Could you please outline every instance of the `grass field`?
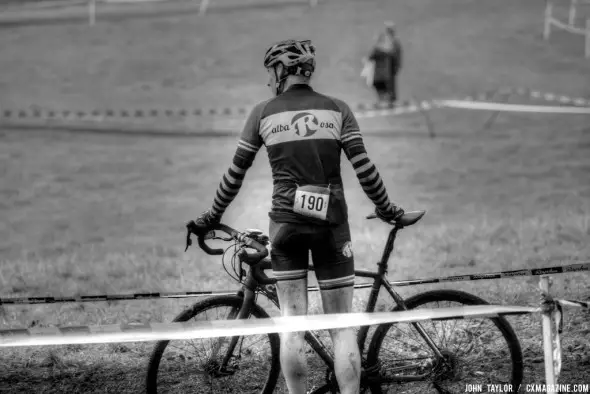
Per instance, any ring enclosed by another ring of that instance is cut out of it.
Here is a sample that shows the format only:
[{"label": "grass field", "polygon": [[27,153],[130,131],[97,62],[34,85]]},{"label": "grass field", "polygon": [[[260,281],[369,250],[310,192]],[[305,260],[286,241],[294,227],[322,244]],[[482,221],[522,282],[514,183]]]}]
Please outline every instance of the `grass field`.
[{"label": "grass field", "polygon": [[[360,60],[384,18],[396,20],[407,53],[401,79],[401,97],[431,98],[462,95],[500,86],[522,86],[574,96],[590,97],[589,63],[582,58],[582,40],[557,33],[550,43],[542,42],[542,4],[529,0],[509,4],[461,0],[415,0],[403,3],[376,1],[327,2],[312,10],[302,6],[214,13],[201,20],[192,15],[98,23],[93,29],[80,23],[4,29],[0,35],[0,108],[48,107],[69,109],[228,106],[250,105],[268,96],[260,60],[265,47],[275,39],[304,33],[318,44],[319,68],[313,86],[351,102],[370,102],[374,97],[358,77]],[[28,296],[226,289],[235,287],[218,262],[195,249],[184,254],[184,222],[209,207],[213,192],[234,151],[236,138],[156,138],[0,128],[0,295]],[[366,136],[367,149],[383,175],[392,198],[408,209],[427,209],[426,218],[400,235],[389,278],[403,279],[548,266],[590,259],[590,129],[586,115],[501,114],[490,131],[478,132],[488,113],[438,109],[431,114],[440,137],[432,140],[396,131],[421,127],[417,115],[361,120],[364,130],[379,132]],[[134,393],[142,391],[149,344],[45,347],[1,351],[0,392],[95,392]],[[1,327],[87,324],[170,320],[192,300],[155,300],[145,301],[1,307]],[[381,252],[388,227],[363,218],[373,208],[359,186],[348,162],[343,164],[357,266],[371,269]],[[223,220],[234,227],[267,229],[271,190],[270,172],[263,149],[249,173],[245,185]],[[565,316],[562,383],[590,383],[590,325],[587,315],[569,309]],[[538,300],[536,278],[452,284],[498,304],[535,305]],[[525,354],[525,382],[544,383],[539,318],[512,318]],[[554,293],[578,300],[590,297],[588,274],[555,276]],[[403,287],[403,296],[446,285]],[[185,122],[185,127],[212,127],[197,118]],[[355,303],[358,311],[367,292],[360,291]],[[319,312],[316,294],[311,296],[313,312]]]}]

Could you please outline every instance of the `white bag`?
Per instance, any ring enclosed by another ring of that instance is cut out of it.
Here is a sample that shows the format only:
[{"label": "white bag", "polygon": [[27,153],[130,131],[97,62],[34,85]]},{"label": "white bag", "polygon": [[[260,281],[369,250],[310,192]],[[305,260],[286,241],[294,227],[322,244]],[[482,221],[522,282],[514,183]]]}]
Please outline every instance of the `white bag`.
[{"label": "white bag", "polygon": [[361,77],[365,79],[367,86],[372,87],[373,85],[374,76],[375,68],[375,62],[371,60],[365,59],[363,59],[363,64],[364,62],[363,68],[360,74]]}]

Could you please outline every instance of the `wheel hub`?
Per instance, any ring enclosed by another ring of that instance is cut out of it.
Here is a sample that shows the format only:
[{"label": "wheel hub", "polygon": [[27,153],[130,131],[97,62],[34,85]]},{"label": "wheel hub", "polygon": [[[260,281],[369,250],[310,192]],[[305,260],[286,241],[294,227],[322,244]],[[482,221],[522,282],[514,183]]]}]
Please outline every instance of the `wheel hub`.
[{"label": "wheel hub", "polygon": [[435,382],[439,382],[444,381],[453,380],[457,377],[458,373],[457,367],[458,361],[457,356],[453,353],[447,350],[441,351],[443,358],[438,360],[436,364],[433,369],[433,377]]},{"label": "wheel hub", "polygon": [[220,363],[216,360],[208,360],[203,366],[203,371],[209,376],[216,378],[228,376],[234,374],[236,369],[229,366],[224,367],[226,368],[221,368]]}]

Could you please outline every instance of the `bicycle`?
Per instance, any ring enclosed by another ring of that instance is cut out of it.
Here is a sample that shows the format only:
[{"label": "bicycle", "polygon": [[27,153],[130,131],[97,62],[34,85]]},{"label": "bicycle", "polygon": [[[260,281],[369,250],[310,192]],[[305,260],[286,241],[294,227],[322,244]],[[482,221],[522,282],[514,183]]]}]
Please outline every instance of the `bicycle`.
[{"label": "bicycle", "polygon": [[[504,384],[504,392],[517,392],[523,376],[523,358],[519,340],[507,320],[502,316],[474,319],[429,320],[421,323],[383,324],[377,326],[364,353],[370,326],[360,326],[357,337],[362,356],[361,392],[384,393],[391,384],[406,384],[410,392],[423,393],[418,384],[426,383],[439,393],[465,392],[467,384]],[[164,393],[167,387],[172,387],[172,392],[255,393],[270,394],[275,389],[280,374],[279,351],[279,337],[276,333],[267,335],[209,339],[209,347],[192,345],[194,351],[205,350],[205,359],[194,362],[190,357],[174,355],[163,357],[164,351],[171,348],[170,341],[161,341],[156,344],[149,360],[146,382],[147,394]],[[213,309],[227,307],[229,312],[215,319],[268,318],[268,314],[257,302],[257,295],[262,295],[279,309],[274,279],[267,276],[264,271],[272,268],[267,249],[268,237],[259,230],[238,231],[223,224],[217,225],[213,231],[206,234],[194,230],[194,222],[187,225],[186,249],[191,245],[191,233],[197,235],[200,248],[210,255],[224,255],[224,249],[211,249],[204,241],[211,239],[233,241],[235,250],[232,260],[236,280],[243,285],[235,295],[214,296],[201,300],[179,314],[173,321],[181,322],[204,317]],[[404,300],[393,288],[386,276],[389,260],[398,231],[419,221],[426,211],[406,212],[392,227],[376,272],[362,269],[355,270],[356,276],[369,278],[373,280],[365,311],[374,312],[380,290],[383,286],[396,303],[392,311],[416,309],[430,303],[438,304],[445,302],[467,305],[488,304],[483,299],[459,290],[433,290],[417,294]],[[315,332],[306,331],[305,340],[326,366],[325,383],[311,392],[315,394],[339,392],[333,371],[333,357]],[[490,343],[490,328],[499,330],[502,348],[494,347],[486,353],[481,350],[483,346]],[[403,342],[400,334],[403,327],[414,336],[413,342]],[[454,321],[454,328],[438,330],[434,324]],[[481,327],[485,322],[490,323],[480,336],[473,331]],[[462,354],[456,345],[457,341],[468,346]],[[163,359],[175,364],[167,368],[160,367]],[[244,344],[255,338],[251,348],[244,349]],[[204,377],[208,385],[192,380]],[[482,361],[482,356],[492,356],[489,362]],[[227,237],[217,236],[217,230],[225,233]],[[396,332],[392,339],[388,336],[391,330]],[[398,357],[388,358],[389,353],[395,353]],[[448,339],[452,334],[455,338],[455,342]],[[500,369],[506,376],[499,376]]]}]

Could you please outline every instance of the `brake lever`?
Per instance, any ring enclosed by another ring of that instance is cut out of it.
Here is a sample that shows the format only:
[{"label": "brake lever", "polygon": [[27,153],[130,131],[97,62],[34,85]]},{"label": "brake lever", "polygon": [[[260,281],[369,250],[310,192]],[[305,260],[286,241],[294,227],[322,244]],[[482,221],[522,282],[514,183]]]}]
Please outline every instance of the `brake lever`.
[{"label": "brake lever", "polygon": [[187,232],[186,236],[186,240],[185,253],[192,244],[191,233],[192,235],[192,229],[195,224],[194,220],[190,220],[186,225]]},{"label": "brake lever", "polygon": [[186,244],[185,251],[185,253],[192,244],[191,236],[191,232],[190,228],[187,227]]},{"label": "brake lever", "polygon": [[[191,234],[193,233],[191,229],[191,228],[194,223],[194,221],[192,221],[187,224],[187,229],[186,242],[185,253],[192,244]],[[204,237],[204,240],[215,239],[220,239],[225,240],[225,239],[221,237],[217,237],[214,230],[210,230]],[[231,237],[230,239],[227,240],[231,240]]]}]

